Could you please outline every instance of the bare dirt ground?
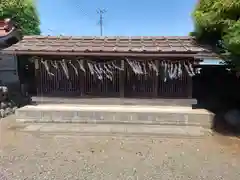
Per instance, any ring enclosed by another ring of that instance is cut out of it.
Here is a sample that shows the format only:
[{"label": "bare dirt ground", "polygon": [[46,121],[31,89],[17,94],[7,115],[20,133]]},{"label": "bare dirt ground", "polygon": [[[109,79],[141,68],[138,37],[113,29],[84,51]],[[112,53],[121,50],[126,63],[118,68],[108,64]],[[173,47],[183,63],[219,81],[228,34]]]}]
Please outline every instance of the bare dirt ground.
[{"label": "bare dirt ground", "polygon": [[240,173],[239,169],[240,165],[240,142],[238,139],[216,135],[199,139],[175,139],[144,137],[84,137],[74,134],[69,135],[59,134],[46,134],[42,135],[35,133],[28,133],[20,132],[16,129],[9,128],[14,122],[13,116],[1,121],[0,162],[0,179],[23,180],[42,179],[71,180],[85,180],[157,180],[161,179],[166,180],[222,180],[240,180]]}]

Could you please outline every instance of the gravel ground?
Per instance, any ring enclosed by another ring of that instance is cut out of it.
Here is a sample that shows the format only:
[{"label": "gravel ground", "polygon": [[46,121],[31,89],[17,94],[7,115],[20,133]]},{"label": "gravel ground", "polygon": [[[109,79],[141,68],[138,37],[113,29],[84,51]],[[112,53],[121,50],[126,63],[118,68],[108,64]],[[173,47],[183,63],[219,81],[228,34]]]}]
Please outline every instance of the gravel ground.
[{"label": "gravel ground", "polygon": [[240,180],[240,158],[239,154],[240,150],[240,143],[238,140],[220,136],[209,137],[205,137],[201,139],[175,139],[128,137],[81,137],[76,135],[47,134],[43,135],[31,133],[26,133],[20,132],[16,129],[7,129],[13,121],[8,118],[2,121],[1,125],[0,172],[0,180],[4,179],[1,175],[6,177],[6,179],[17,180],[37,179],[42,180],[47,179],[66,180],[72,180],[76,179],[85,180],[157,180],[161,179],[166,180],[222,180]]}]

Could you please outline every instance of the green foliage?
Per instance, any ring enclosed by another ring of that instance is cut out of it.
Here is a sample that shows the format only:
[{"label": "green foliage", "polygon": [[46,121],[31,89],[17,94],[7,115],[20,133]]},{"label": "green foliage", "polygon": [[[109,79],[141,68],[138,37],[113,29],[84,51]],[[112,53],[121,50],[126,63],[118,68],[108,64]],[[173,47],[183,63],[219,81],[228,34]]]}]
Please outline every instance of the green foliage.
[{"label": "green foliage", "polygon": [[196,36],[197,40],[201,43],[209,45],[218,53],[220,54],[224,53],[225,55],[228,54],[228,56],[224,56],[228,61],[230,60],[234,64],[240,64],[240,0],[199,0],[199,1],[193,13],[195,24],[195,32],[192,33],[192,35]]},{"label": "green foliage", "polygon": [[0,19],[9,18],[13,19],[21,30],[24,35],[39,35],[40,33],[40,22],[35,5],[35,1],[33,0],[0,0]]}]

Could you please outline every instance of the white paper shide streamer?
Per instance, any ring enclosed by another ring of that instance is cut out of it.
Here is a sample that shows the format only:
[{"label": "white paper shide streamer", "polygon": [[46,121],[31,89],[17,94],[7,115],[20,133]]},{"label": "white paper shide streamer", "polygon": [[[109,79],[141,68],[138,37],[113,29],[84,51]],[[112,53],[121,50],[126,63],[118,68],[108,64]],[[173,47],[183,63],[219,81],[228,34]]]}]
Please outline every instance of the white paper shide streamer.
[{"label": "white paper shide streamer", "polygon": [[157,77],[159,75],[159,71],[156,65],[153,61],[149,61],[148,63],[142,62],[144,61],[139,61],[126,59],[127,62],[133,71],[136,75],[147,75],[149,71],[154,71],[156,74]]},{"label": "white paper shide streamer", "polygon": [[160,71],[163,72],[161,75],[165,83],[169,78],[170,80],[177,79],[178,79],[182,77],[184,69],[185,69],[189,76],[191,76],[191,77],[195,75],[194,70],[191,63],[189,62],[185,63],[187,62],[182,63],[181,61],[176,62],[170,61],[165,60],[161,61],[159,68],[157,66],[154,62],[155,61],[150,61],[146,64],[149,64],[146,66],[144,62],[126,59],[127,63],[129,64],[133,71],[136,75],[144,75],[148,74],[149,71],[153,71],[157,74],[155,75],[158,76]]},{"label": "white paper shide streamer", "polygon": [[40,61],[44,66],[47,72],[50,76],[54,76],[54,74],[50,72],[50,68],[48,62],[48,60],[45,60],[41,59]]},{"label": "white paper shide streamer", "polygon": [[77,60],[77,62],[81,71],[83,71],[85,74],[86,71],[84,67],[83,61],[85,60]]},{"label": "white paper shide streamer", "polygon": [[89,61],[87,62],[88,68],[90,71],[91,75],[96,76],[99,80],[103,80],[104,76],[105,77],[111,81],[113,80],[114,72],[114,70],[122,70],[121,68],[117,66],[114,62],[111,61],[111,62],[98,63],[96,62]]},{"label": "white paper shide streamer", "polygon": [[64,59],[61,61],[60,62],[61,66],[64,72],[67,79],[69,79],[69,73],[67,65]]},{"label": "white paper shide streamer", "polygon": [[[49,70],[53,68],[58,70],[62,70],[67,79],[69,79],[69,72],[74,71],[75,75],[79,76],[80,72],[87,73],[87,68],[91,75],[96,77],[97,79],[102,80],[106,78],[111,81],[113,80],[113,77],[116,70],[121,71],[125,70],[115,64],[115,61],[101,62],[95,62],[87,60],[82,59],[74,61],[72,60],[64,60],[66,59],[58,60],[46,60],[40,59],[40,63],[42,63],[45,69],[50,76],[54,76],[54,74]],[[182,77],[184,70],[191,77],[195,75],[199,71],[194,70],[192,64],[188,61],[178,61],[174,62],[169,60],[161,60],[159,66],[156,65],[155,61],[151,60],[147,61],[141,61],[135,60],[125,59],[131,68],[133,72],[137,75],[141,75],[145,76],[149,75],[149,72],[155,72],[156,76],[161,76],[165,83],[168,80],[178,79]],[[86,63],[86,68],[84,65],[84,60]]]},{"label": "white paper shide streamer", "polygon": [[191,63],[186,63],[185,61],[184,66],[189,76],[191,76],[191,77],[195,75],[193,68]]}]

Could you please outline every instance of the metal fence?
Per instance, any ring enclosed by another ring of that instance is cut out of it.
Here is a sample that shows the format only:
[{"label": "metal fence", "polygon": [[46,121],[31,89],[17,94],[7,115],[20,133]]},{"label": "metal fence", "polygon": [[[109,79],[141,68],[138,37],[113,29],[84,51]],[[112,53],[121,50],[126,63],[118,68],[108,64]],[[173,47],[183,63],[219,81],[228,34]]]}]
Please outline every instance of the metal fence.
[{"label": "metal fence", "polygon": [[[156,90],[158,76],[156,76],[156,74],[153,70],[149,71],[145,74],[138,74],[134,73],[130,65],[126,62],[124,68],[125,66],[125,73],[124,71],[125,76],[124,85],[124,93],[126,97],[156,97],[155,88]],[[146,67],[147,65],[147,60],[142,60],[141,63],[143,63]]]},{"label": "metal fence", "polygon": [[[39,62],[42,60],[37,60],[38,67],[37,78],[37,85],[38,95],[61,96],[91,96],[95,97],[102,96],[119,96],[119,70],[115,69],[113,73],[113,78],[111,81],[105,77],[101,80],[100,80],[95,76],[92,75],[90,71],[86,68],[85,67],[86,71],[84,72],[78,69],[76,74],[76,69],[72,66],[68,65],[70,61],[76,68],[78,65],[77,61],[66,60],[66,63],[68,71],[68,76],[66,76],[66,73],[62,67],[58,66],[57,68],[50,64],[48,72],[46,68],[43,63]],[[86,67],[86,62],[84,60],[84,66]]]},{"label": "metal fence", "polygon": [[[186,72],[184,72],[182,77],[178,79],[164,81],[161,76],[157,76],[154,71],[150,71],[146,74],[138,75],[135,74],[130,67],[126,61],[124,64],[124,73],[117,69],[114,69],[112,81],[105,77],[101,80],[91,74],[87,67],[85,73],[79,69],[77,75],[75,69],[67,63],[68,73],[68,79],[62,67],[57,68],[52,65],[49,66],[49,71],[47,71],[43,63],[40,63],[40,60],[37,60],[38,67],[36,73],[37,89],[38,95],[53,96],[64,96],[71,97],[69,96],[80,97],[120,97],[120,91],[122,90],[125,97],[156,97],[154,98],[161,97],[161,98],[168,97],[186,97],[191,96],[191,92],[189,87],[191,86],[191,77],[188,76]],[[121,68],[121,61],[116,60],[115,63]],[[71,61],[72,64],[77,66],[77,61]],[[83,66],[88,67],[85,60]],[[143,62],[148,63],[144,59]],[[122,89],[121,86],[125,86]]]},{"label": "metal fence", "polygon": [[160,77],[159,76],[158,83],[158,97],[165,98],[171,97],[174,98],[182,98],[191,97],[192,90],[192,78],[190,77],[189,76],[186,71],[183,71],[183,73],[181,77],[177,79],[169,79],[165,81],[165,80]]},{"label": "metal fence", "polygon": [[[108,97],[116,97],[120,95],[119,81],[120,79],[120,70],[116,69],[113,70],[113,76],[111,80],[105,76],[104,75],[102,80],[99,80],[97,76],[93,76],[90,71],[86,68],[86,72],[84,76],[84,82],[82,85],[84,90],[82,95],[96,97],[103,97],[101,96]],[[120,62],[122,61],[115,61],[114,63],[118,65],[120,68]],[[85,67],[87,66],[85,60]]]}]

